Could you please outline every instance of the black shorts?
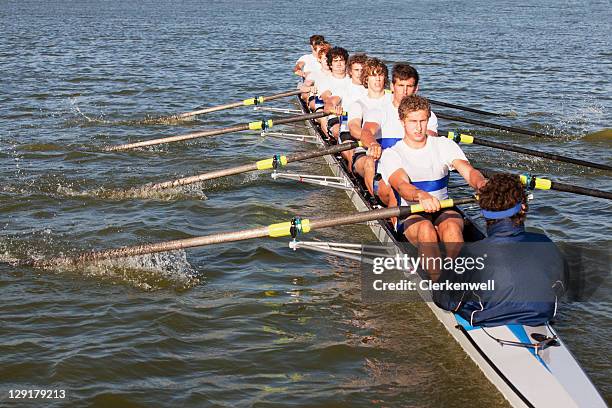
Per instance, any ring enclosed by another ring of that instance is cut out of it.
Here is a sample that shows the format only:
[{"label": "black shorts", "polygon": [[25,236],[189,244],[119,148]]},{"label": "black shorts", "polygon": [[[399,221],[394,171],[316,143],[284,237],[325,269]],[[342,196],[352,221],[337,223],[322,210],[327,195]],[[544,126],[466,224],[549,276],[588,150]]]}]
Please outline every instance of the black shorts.
[{"label": "black shorts", "polygon": [[355,169],[355,165],[358,160],[359,159],[363,156],[367,156],[366,152],[362,151],[357,151],[353,156],[352,165],[352,169],[351,169],[354,174],[356,174]]},{"label": "black shorts", "polygon": [[461,214],[459,210],[456,206],[452,206],[454,207],[444,208],[434,213],[421,212],[413,214],[399,221],[396,230],[399,233],[403,234],[406,228],[406,222],[414,216],[420,216],[435,225],[436,222],[441,215],[447,212],[454,211],[458,216],[462,218]]}]

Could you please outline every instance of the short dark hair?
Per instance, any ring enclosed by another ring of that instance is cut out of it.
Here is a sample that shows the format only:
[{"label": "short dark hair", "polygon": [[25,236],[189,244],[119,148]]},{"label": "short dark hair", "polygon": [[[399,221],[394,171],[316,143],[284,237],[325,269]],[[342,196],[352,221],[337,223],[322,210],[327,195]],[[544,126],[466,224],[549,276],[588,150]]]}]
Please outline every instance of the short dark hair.
[{"label": "short dark hair", "polygon": [[333,59],[339,56],[343,58],[345,62],[347,62],[349,57],[347,50],[341,47],[333,47],[327,54],[327,62],[329,67],[331,68],[331,64],[333,60]]},{"label": "short dark hair", "polygon": [[[528,208],[527,199],[527,194],[519,176],[512,174],[505,174],[499,173],[491,176],[485,186],[480,189],[479,194],[479,204],[482,209],[492,211],[502,211],[513,207],[520,202],[525,206],[525,211],[521,211],[510,218],[516,226],[523,223],[526,217],[526,212]],[[492,225],[500,220],[486,219],[487,225]]]},{"label": "short dark hair", "polygon": [[411,78],[415,78],[415,85],[418,85],[419,79],[419,75],[416,69],[410,65],[405,63],[398,63],[393,66],[392,73],[392,81],[394,84],[398,80],[407,80]]},{"label": "short dark hair", "polygon": [[315,46],[318,43],[325,41],[324,36],[322,35],[312,35],[309,40],[311,46]]}]

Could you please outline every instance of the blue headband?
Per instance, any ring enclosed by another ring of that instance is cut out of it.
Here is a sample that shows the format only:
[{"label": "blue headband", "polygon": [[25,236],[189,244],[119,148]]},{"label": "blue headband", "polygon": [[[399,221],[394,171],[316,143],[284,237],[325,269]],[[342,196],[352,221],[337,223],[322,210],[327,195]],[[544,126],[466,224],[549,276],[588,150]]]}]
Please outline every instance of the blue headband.
[{"label": "blue headband", "polygon": [[482,209],[481,211],[484,217],[488,219],[498,219],[507,218],[512,216],[520,212],[522,208],[522,202],[519,203],[512,207],[508,209],[500,211],[490,211]]}]

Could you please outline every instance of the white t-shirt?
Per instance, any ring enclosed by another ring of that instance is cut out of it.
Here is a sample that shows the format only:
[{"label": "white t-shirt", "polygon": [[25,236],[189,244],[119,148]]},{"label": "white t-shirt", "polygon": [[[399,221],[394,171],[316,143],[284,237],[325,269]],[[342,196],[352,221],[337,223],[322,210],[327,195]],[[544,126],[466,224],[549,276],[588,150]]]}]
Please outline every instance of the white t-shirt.
[{"label": "white t-shirt", "polygon": [[318,71],[321,71],[321,66],[318,60],[311,54],[308,54],[304,55],[298,59],[297,63],[299,63],[303,62],[304,64],[302,71],[306,73]]},{"label": "white t-shirt", "polygon": [[[383,149],[388,148],[392,146],[404,137],[404,131],[403,126],[399,118],[398,109],[393,104],[393,98],[392,94],[387,94],[384,101],[379,108],[368,110],[364,115],[363,122],[372,122],[377,123],[380,127],[375,137]],[[437,133],[438,122],[437,118],[432,111],[428,122],[427,129]]]},{"label": "white t-shirt", "polygon": [[[410,147],[403,141],[397,143],[392,147],[384,150],[379,162],[378,170],[384,180],[388,185],[390,176],[399,169],[403,168],[410,179],[411,183],[421,190],[426,191],[440,200],[448,198],[447,188],[449,172],[454,169],[452,162],[457,159],[467,161],[465,154],[455,142],[447,138],[442,137],[428,136],[426,144],[422,149],[414,149]],[[402,205],[407,205],[407,201],[402,198]]]},{"label": "white t-shirt", "polygon": [[370,98],[367,93],[367,88],[366,90],[366,94],[360,98],[359,98],[348,107],[348,118],[349,122],[352,120],[357,119],[362,120],[364,116],[365,112],[374,109],[380,108],[385,101],[385,99],[393,96],[385,94],[379,98]]},{"label": "white t-shirt", "polygon": [[319,94],[322,94],[329,90],[333,96],[339,96],[342,100],[342,104],[346,100],[350,99],[351,91],[351,86],[352,82],[349,76],[347,75],[343,78],[339,79],[331,75],[322,80],[317,86]]},{"label": "white t-shirt", "polygon": [[317,89],[317,96],[320,96],[322,92],[320,86],[327,78],[331,77],[331,74],[326,71],[319,70],[321,71],[314,71],[307,75],[306,80],[312,80]]},{"label": "white t-shirt", "polygon": [[362,98],[367,97],[367,89],[361,85],[354,84],[351,79],[351,82],[349,86],[349,90],[348,94],[345,99],[343,97],[342,103],[343,109],[347,112],[349,112],[351,106],[357,101]]}]

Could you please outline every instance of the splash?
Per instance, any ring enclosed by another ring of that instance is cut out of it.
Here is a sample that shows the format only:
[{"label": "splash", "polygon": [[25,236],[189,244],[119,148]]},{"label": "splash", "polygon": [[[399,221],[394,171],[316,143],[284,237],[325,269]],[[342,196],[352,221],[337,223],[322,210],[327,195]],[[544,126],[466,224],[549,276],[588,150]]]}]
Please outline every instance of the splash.
[{"label": "splash", "polygon": [[[202,279],[199,273],[188,262],[185,251],[180,250],[139,256],[104,260],[76,265],[63,256],[69,257],[61,252],[53,257],[53,265],[45,266],[42,270],[64,277],[91,278],[107,283],[117,285],[127,285],[146,291],[152,291],[164,289],[171,289],[179,291],[185,291],[199,284]],[[0,262],[10,265],[17,268],[22,267],[32,261],[39,261],[52,258],[47,254],[43,254],[41,249],[46,252],[59,247],[48,229],[35,234],[32,240],[26,242],[13,239],[5,239],[0,242]],[[43,234],[42,243],[40,238]]]},{"label": "splash", "polygon": [[77,118],[78,117],[84,118],[87,122],[92,123],[105,123],[105,119],[104,121],[101,117],[99,118],[93,118],[88,116],[81,111],[77,103],[78,103],[78,97],[73,97],[69,99],[71,107],[71,111],[76,114]]},{"label": "splash", "polygon": [[81,197],[86,196],[110,200],[143,199],[152,199],[164,201],[171,201],[189,198],[203,200],[209,199],[204,192],[204,187],[202,183],[195,183],[190,185],[160,190],[158,189],[152,189],[147,185],[125,190],[117,190],[107,189],[103,187],[91,190],[87,190],[80,192],[69,189],[64,190],[66,193]]},{"label": "splash", "polygon": [[[115,284],[127,284],[146,291],[151,291],[163,289],[172,289],[180,291],[187,290],[199,284],[201,280],[197,272],[188,261],[185,251],[165,252],[125,258],[105,260],[79,267],[76,271],[81,273],[85,276],[97,278]],[[68,270],[77,268],[69,266]]]}]

